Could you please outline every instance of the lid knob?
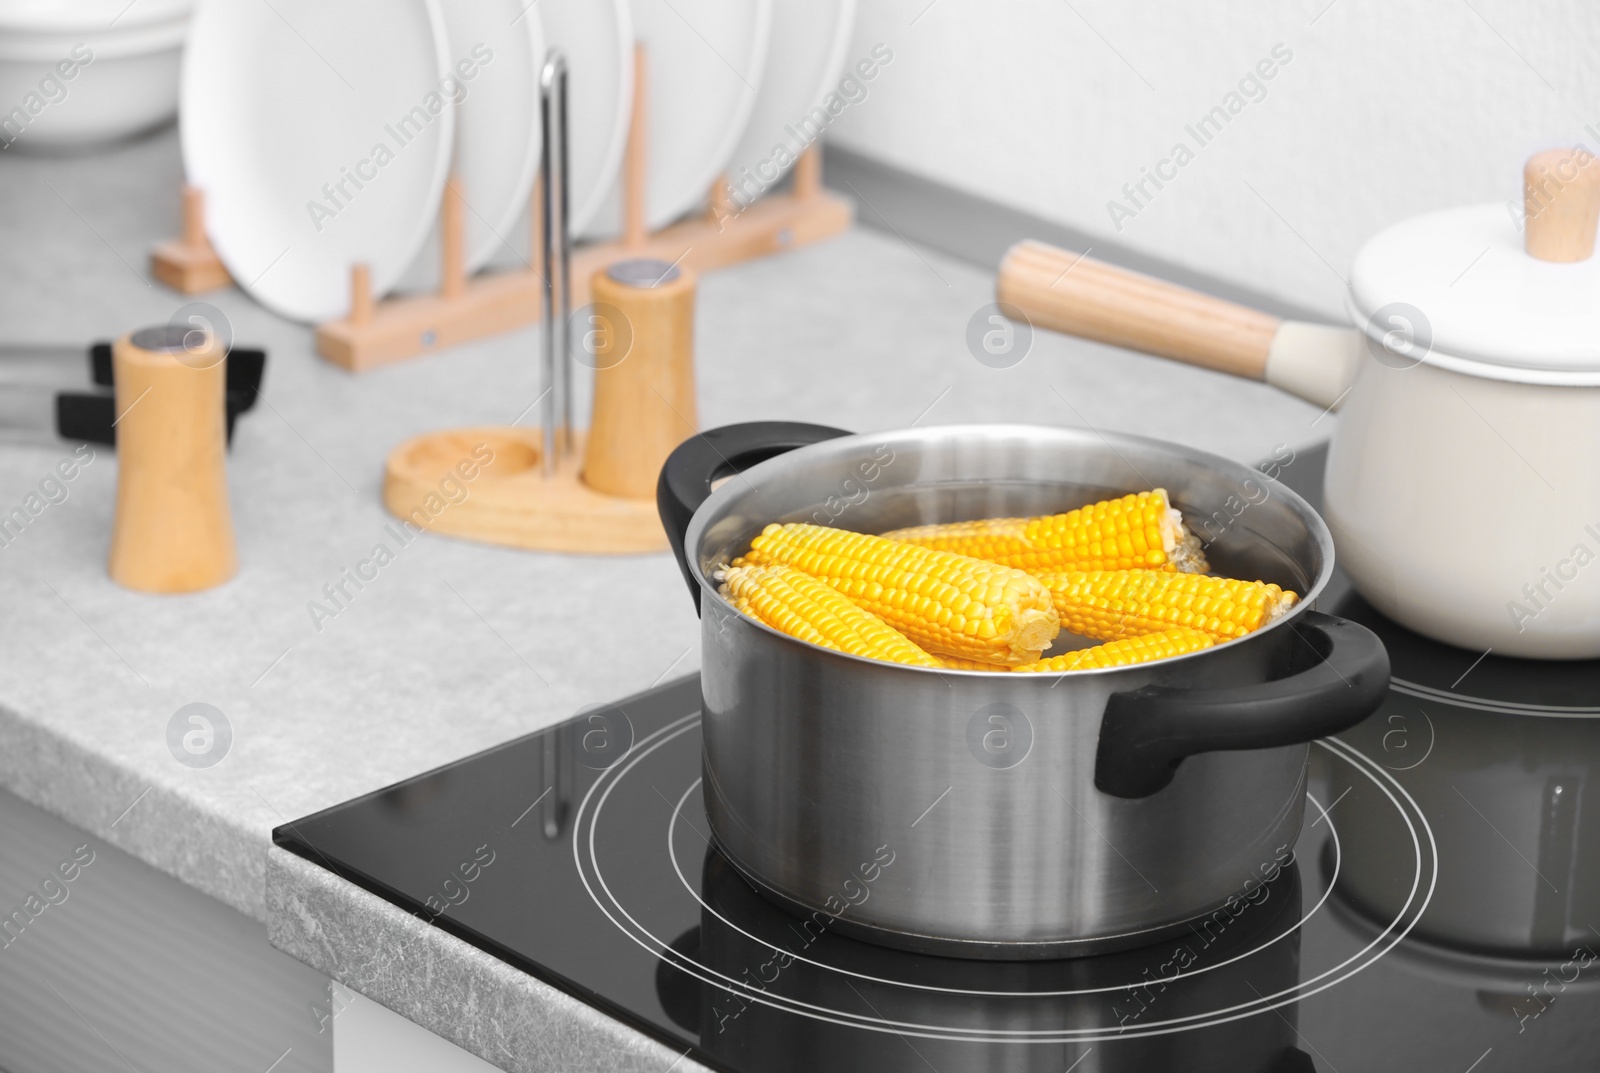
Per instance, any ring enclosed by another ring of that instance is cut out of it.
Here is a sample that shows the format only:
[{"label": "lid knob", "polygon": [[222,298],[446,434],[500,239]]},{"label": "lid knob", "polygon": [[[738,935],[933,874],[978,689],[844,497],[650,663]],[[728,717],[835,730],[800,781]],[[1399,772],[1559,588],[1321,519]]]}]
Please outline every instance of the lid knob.
[{"label": "lid knob", "polygon": [[1595,248],[1597,224],[1600,220],[1600,160],[1582,147],[1553,149],[1536,153],[1528,159],[1524,172],[1525,248],[1529,255],[1540,260],[1554,262],[1579,262],[1590,257]]}]

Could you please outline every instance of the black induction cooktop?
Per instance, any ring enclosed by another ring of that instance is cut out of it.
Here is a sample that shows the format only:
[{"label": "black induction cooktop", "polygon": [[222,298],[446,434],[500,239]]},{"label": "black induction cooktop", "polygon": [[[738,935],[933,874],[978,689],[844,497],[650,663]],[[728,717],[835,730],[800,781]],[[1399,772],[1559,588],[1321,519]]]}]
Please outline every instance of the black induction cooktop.
[{"label": "black induction cooktop", "polygon": [[1053,962],[991,963],[906,954],[808,928],[755,893],[711,845],[700,795],[699,680],[690,676],[277,829],[275,842],[711,1066],[728,1070],[1036,1070],[1401,1071],[1588,1070],[1600,1068],[1600,786],[1588,785],[1600,745],[1600,664],[1512,660],[1438,645],[1383,619],[1344,587],[1329,608],[1381,633],[1393,657],[1394,681],[1382,709],[1357,729],[1314,744],[1304,831],[1293,860],[1251,899],[1143,950]]}]

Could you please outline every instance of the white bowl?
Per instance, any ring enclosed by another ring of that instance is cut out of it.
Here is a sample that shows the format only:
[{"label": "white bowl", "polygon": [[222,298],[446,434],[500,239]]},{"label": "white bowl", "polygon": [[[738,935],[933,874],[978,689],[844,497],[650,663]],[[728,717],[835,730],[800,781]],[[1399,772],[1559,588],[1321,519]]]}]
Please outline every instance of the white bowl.
[{"label": "white bowl", "polygon": [[[176,112],[180,59],[188,22],[186,11],[160,21],[121,19],[116,26],[98,30],[85,27],[12,29],[4,23],[7,14],[20,5],[0,6],[0,148],[20,151],[80,148],[129,137],[168,122]],[[130,13],[152,0],[141,0]]]},{"label": "white bowl", "polygon": [[195,0],[0,0],[0,33],[30,33],[86,35],[104,33],[169,22],[186,20],[192,11]]}]

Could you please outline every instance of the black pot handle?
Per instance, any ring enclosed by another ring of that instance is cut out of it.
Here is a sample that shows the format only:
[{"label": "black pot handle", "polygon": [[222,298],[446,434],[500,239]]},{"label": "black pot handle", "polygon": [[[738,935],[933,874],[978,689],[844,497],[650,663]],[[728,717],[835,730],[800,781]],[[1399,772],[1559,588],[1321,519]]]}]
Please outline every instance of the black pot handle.
[{"label": "black pot handle", "polygon": [[1389,686],[1390,666],[1387,652],[1377,635],[1354,621],[1310,611],[1285,626],[1294,631],[1293,669],[1287,677],[1237,688],[1196,690],[1156,685],[1111,695],[1106,706],[1098,746],[1095,781],[1100,792],[1123,798],[1145,798],[1167,786],[1184,757],[1204,752],[1271,748],[1307,742],[1350,728],[1377,710]]},{"label": "black pot handle", "polygon": [[696,510],[710,496],[712,483],[787,451],[851,434],[836,428],[802,423],[768,421],[729,425],[697,434],[676,447],[663,466],[657,489],[658,512],[698,611],[701,595],[688,563],[684,544],[689,524]]}]

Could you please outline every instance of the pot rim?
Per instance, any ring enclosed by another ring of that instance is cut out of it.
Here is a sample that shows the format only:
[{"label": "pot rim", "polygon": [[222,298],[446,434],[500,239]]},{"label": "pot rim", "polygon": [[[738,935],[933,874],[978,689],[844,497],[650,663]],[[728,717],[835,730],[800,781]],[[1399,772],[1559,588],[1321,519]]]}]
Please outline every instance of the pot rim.
[{"label": "pot rim", "polygon": [[[1331,534],[1319,513],[1293,489],[1258,470],[1219,455],[1164,440],[1132,434],[1065,427],[990,422],[897,429],[843,436],[782,453],[742,471],[747,478],[759,478],[781,471],[784,465],[814,449],[863,442],[876,442],[913,433],[937,433],[950,436],[1028,433],[1110,447],[1155,448],[1247,479],[1271,481],[1275,495],[1281,495],[1305,521],[1325,553],[1321,571],[1291,610],[1260,629],[1202,650],[1154,661],[1162,665],[1176,666],[1252,640],[1279,628],[1291,628],[1294,621],[1313,607],[1331,579],[1335,566],[1335,551]],[[858,662],[889,672],[951,674],[983,679],[1010,671],[978,671],[923,667],[873,659],[824,648],[780,632],[759,620],[738,611],[702,572],[697,551],[710,517],[719,515],[726,503],[738,494],[731,479],[711,493],[695,512],[685,535],[684,558],[701,592],[702,620],[706,598],[713,599],[727,612],[788,645],[801,646],[814,655]],[[1030,674],[1034,677],[1054,683],[1066,675],[1099,677],[1145,672],[1153,663]]]}]

